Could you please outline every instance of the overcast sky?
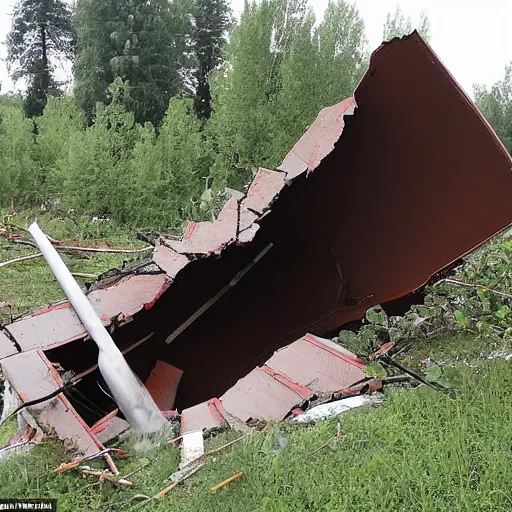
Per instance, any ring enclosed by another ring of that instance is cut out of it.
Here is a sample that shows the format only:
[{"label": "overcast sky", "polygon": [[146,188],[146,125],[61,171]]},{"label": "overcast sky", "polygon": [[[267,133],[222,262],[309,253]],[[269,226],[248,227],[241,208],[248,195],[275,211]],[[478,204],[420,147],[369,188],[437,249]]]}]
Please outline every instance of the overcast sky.
[{"label": "overcast sky", "polygon": [[[379,46],[382,36],[382,27],[388,12],[394,12],[399,2],[403,13],[411,17],[413,24],[417,22],[421,11],[426,10],[431,21],[432,29],[431,46],[465,90],[471,94],[473,83],[479,83],[489,85],[503,78],[505,64],[512,60],[512,0],[400,0],[354,0],[365,23],[367,36],[372,50]],[[4,41],[10,27],[10,14],[15,0],[0,0],[0,41]],[[13,89],[13,83],[8,79],[5,63],[2,59],[0,63],[0,81],[3,93]],[[309,0],[315,7],[316,14],[320,19],[329,0]],[[243,8],[244,0],[231,0],[232,6],[237,15]],[[2,43],[0,47],[0,58],[5,59],[5,47]]]}]

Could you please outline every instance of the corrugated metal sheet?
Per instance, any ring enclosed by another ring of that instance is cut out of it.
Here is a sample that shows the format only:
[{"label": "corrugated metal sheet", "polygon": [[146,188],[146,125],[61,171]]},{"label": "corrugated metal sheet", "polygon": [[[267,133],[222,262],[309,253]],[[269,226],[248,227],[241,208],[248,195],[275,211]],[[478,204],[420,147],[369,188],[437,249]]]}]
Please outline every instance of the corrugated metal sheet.
[{"label": "corrugated metal sheet", "polygon": [[[278,351],[263,365],[254,369],[220,397],[221,405],[220,413],[231,425],[247,424],[250,420],[277,421],[282,420],[307,399],[317,396],[329,395],[342,391],[365,377],[364,369],[365,365],[356,355],[329,340],[310,335],[306,335],[290,345]],[[218,427],[223,421],[218,415],[215,421],[205,403],[184,410],[182,414],[182,432]]]}]

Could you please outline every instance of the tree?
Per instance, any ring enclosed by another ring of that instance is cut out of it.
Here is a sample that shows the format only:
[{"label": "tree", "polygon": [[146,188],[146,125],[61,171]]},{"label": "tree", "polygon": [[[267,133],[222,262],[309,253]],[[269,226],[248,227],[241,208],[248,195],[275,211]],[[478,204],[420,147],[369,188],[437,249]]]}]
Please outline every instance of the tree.
[{"label": "tree", "polygon": [[275,116],[278,126],[274,131],[274,161],[279,162],[311,123],[322,108],[332,105],[352,95],[365,70],[367,62],[366,40],[363,22],[356,8],[344,0],[330,1],[325,12],[323,21],[315,29],[315,19],[313,13],[309,14],[295,34],[288,54],[282,63],[282,84]]},{"label": "tree", "polygon": [[117,76],[130,86],[130,104],[125,105],[133,112],[137,122],[149,121],[157,125],[167,110],[169,99],[185,90],[184,69],[188,64],[186,58],[187,37],[190,33],[190,4],[179,0],[86,0],[78,0],[76,11],[77,43],[77,61],[75,67],[75,96],[91,121],[96,102],[107,102],[107,88]]},{"label": "tree", "polygon": [[214,111],[211,127],[229,166],[233,154],[239,155],[243,166],[265,165],[272,167],[279,165],[286,154],[323,107],[329,106],[351,96],[364,71],[367,59],[364,24],[356,8],[344,0],[330,0],[321,24],[317,27],[314,14],[304,0],[265,0],[260,3],[247,4],[239,24],[234,28],[227,50],[227,62],[223,69],[214,73]]},{"label": "tree", "polygon": [[504,79],[495,83],[489,91],[486,86],[474,85],[474,94],[477,105],[507,149],[512,155],[512,61],[505,68],[505,74]]},{"label": "tree", "polygon": [[297,29],[303,22],[308,12],[306,0],[264,0],[260,3],[247,2],[239,22],[232,30],[229,44],[226,49],[226,62],[222,69],[215,71],[213,79],[214,115],[210,126],[220,150],[225,157],[227,166],[233,161],[233,155],[240,156],[240,165],[272,165],[273,122],[276,100],[282,85],[281,70],[282,63],[290,48]]},{"label": "tree", "polygon": [[[405,17],[401,10],[400,5],[397,5],[397,8],[394,14],[388,13],[383,30],[383,37],[386,42],[396,37],[402,37],[409,34],[413,31],[413,25],[410,17]],[[422,11],[420,14],[420,18],[417,27],[418,32],[424,40],[428,42],[431,37],[431,25],[426,11]]]},{"label": "tree", "polygon": [[226,32],[228,28],[230,10],[226,0],[196,0],[193,12],[194,14],[193,43],[197,67],[194,74],[196,91],[195,98],[195,110],[198,118],[209,118],[212,112],[210,83],[209,79],[211,71],[222,63],[222,47],[226,41]]},{"label": "tree", "polygon": [[54,78],[55,62],[60,59],[72,60],[74,55],[74,45],[75,41],[71,18],[71,12],[67,4],[61,0],[19,0],[15,7],[13,14],[13,23],[11,31],[7,37],[7,47],[8,51],[7,60],[11,77],[15,82],[23,78],[28,86],[25,101],[25,112],[29,117],[41,115],[46,104],[48,94],[57,93],[60,85]]}]

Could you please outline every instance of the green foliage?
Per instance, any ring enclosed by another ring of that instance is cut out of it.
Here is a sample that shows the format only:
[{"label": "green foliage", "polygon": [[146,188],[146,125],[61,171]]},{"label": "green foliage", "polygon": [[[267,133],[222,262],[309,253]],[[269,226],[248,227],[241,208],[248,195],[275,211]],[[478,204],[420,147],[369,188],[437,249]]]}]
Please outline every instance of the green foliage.
[{"label": "green foliage", "polygon": [[158,0],[149,2],[142,0],[118,0],[107,2],[103,0],[77,0],[75,21],[77,33],[77,59],[75,67],[75,93],[79,103],[91,119],[97,102],[106,102],[106,88],[118,77],[129,83],[131,93],[127,105],[137,122],[151,121],[156,127],[162,118],[167,108],[170,98],[185,91],[184,69],[187,65],[186,43],[190,30],[188,13],[190,9],[189,2]]},{"label": "green foliage", "polygon": [[477,105],[507,149],[512,155],[512,62],[506,66],[504,79],[493,85],[489,91],[486,86],[474,85],[474,94]]},{"label": "green foliage", "polygon": [[428,42],[431,37],[431,25],[426,11],[421,12],[418,24],[414,27],[410,17],[406,17],[402,12],[399,3],[394,14],[388,13],[383,30],[383,37],[386,42],[396,37],[402,37],[411,33],[415,27],[423,39]]},{"label": "green foliage", "polygon": [[33,129],[33,123],[29,120],[24,118],[22,110],[18,107],[0,105],[0,205],[9,206],[11,201],[20,206],[33,204],[41,199],[41,189],[42,177],[35,159],[35,151]]},{"label": "green foliage", "polygon": [[315,28],[315,17],[307,2],[302,0],[266,0],[260,3],[247,3],[239,23],[234,27],[226,53],[226,66],[214,73],[213,83],[214,113],[210,127],[226,163],[230,162],[234,153],[239,157],[241,165],[247,167],[261,165],[276,167],[322,108],[338,102],[351,95],[365,68],[366,60],[364,26],[356,8],[343,0],[331,1],[328,6],[322,23]]},{"label": "green foliage", "polygon": [[41,115],[46,104],[48,93],[57,94],[59,85],[54,78],[55,62],[63,59],[72,60],[74,56],[74,32],[71,21],[71,11],[68,5],[62,0],[18,0],[13,13],[13,23],[11,31],[7,37],[7,46],[8,52],[7,61],[12,79],[16,81],[23,79],[27,82],[28,88],[25,99],[25,112],[30,117]]},{"label": "green foliage", "polygon": [[138,225],[157,227],[177,227],[186,219],[200,217],[199,203],[215,156],[208,143],[204,141],[200,121],[195,117],[193,100],[172,99],[158,136],[149,124],[139,130],[139,139],[134,149],[131,164],[130,178],[135,191],[126,198],[129,204],[128,213],[128,220]]}]

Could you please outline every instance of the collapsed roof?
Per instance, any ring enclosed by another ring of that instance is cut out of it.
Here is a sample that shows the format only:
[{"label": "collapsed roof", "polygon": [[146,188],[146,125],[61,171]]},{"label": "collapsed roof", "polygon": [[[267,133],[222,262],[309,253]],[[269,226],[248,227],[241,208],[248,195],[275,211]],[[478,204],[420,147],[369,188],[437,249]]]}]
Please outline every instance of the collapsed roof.
[{"label": "collapsed roof", "polygon": [[[230,199],[214,222],[190,222],[181,240],[159,239],[150,266],[93,288],[88,297],[136,373],[147,382],[158,360],[179,370],[180,381],[174,401],[174,384],[169,386],[175,406],[181,411],[229,394],[240,379],[264,363],[273,353],[310,332],[321,337],[362,316],[368,307],[397,299],[424,285],[431,277],[512,223],[512,160],[476,107],[416,32],[383,45],[372,55],[370,67],[352,97],[324,110],[276,170],[260,169],[244,197]],[[31,313],[0,329],[0,366],[23,403],[42,397],[62,386],[62,371],[84,376],[77,388],[105,410],[114,408],[96,384],[97,349],[67,301]],[[62,393],[32,409],[40,425],[72,443],[75,452],[87,454],[101,449],[108,436],[98,437],[100,420]]]}]

